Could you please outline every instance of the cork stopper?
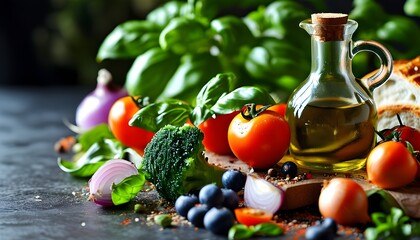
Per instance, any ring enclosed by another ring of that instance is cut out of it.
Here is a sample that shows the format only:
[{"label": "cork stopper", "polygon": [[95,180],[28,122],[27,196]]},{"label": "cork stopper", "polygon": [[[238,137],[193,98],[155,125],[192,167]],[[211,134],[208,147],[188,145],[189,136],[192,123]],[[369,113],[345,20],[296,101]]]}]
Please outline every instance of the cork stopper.
[{"label": "cork stopper", "polygon": [[344,38],[344,24],[346,24],[348,20],[348,15],[340,13],[317,13],[311,15],[311,19],[313,24],[315,24],[314,35],[318,40],[323,42],[330,41],[342,41]]}]

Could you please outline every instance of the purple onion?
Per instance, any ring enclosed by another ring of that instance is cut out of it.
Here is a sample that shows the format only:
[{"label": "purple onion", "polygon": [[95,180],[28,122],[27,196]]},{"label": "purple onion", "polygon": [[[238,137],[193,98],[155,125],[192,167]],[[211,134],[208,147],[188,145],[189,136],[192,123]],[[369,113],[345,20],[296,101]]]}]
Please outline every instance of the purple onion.
[{"label": "purple onion", "polygon": [[284,192],[282,189],[275,186],[271,183],[266,180],[252,174],[248,174],[247,177],[244,189],[244,204],[248,207],[265,210],[270,212],[274,214],[279,210],[284,200]]},{"label": "purple onion", "polygon": [[126,160],[120,159],[114,159],[106,162],[96,171],[89,181],[89,192],[90,190],[89,200],[103,206],[114,206],[112,199],[112,188],[113,184],[118,184],[126,178],[130,176],[138,174],[138,171],[134,164]]},{"label": "purple onion", "polygon": [[97,82],[96,88],[83,99],[79,105],[76,110],[76,118],[75,116],[76,125],[83,131],[88,130],[98,125],[103,123],[108,124],[108,116],[110,109],[114,103],[114,102],[123,97],[128,95],[127,91],[123,88],[115,85],[112,81],[112,74],[105,69],[101,69],[98,73]]}]

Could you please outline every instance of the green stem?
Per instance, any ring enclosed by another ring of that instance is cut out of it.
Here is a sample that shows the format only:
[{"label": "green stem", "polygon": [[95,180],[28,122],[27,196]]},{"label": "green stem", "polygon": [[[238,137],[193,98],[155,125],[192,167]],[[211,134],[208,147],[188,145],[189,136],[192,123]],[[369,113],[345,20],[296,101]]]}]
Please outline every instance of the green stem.
[{"label": "green stem", "polygon": [[267,109],[273,105],[265,105],[257,110],[256,107],[258,106],[254,103],[249,103],[251,104],[246,104],[241,112],[242,117],[245,119],[250,120],[257,117],[258,116]]}]

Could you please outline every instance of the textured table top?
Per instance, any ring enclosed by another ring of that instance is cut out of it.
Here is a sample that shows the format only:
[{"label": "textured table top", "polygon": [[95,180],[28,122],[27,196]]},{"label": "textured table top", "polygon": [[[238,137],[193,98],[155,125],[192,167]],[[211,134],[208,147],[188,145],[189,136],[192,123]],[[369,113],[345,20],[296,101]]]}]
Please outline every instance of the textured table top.
[{"label": "textured table top", "polygon": [[[62,171],[57,164],[58,155],[54,150],[54,145],[60,138],[70,135],[75,135],[63,124],[63,118],[73,122],[76,107],[89,90],[76,87],[54,87],[22,88],[0,87],[0,239],[124,239],[225,239],[202,229],[195,229],[187,224],[182,224],[176,227],[168,229],[163,229],[147,220],[147,214],[134,213],[132,204],[125,205],[118,208],[106,209],[87,201],[86,188],[88,179],[78,179]],[[289,239],[295,237],[296,233],[291,229],[280,239]],[[303,221],[309,221],[304,213],[296,217]],[[291,221],[296,215],[281,214]],[[349,239],[349,236],[342,236],[342,239]]]},{"label": "textured table top", "polygon": [[88,91],[83,89],[73,87],[19,88],[0,87],[0,239],[6,239],[144,239],[221,239],[209,232],[202,230],[197,231],[188,226],[162,230],[156,225],[147,224],[146,216],[132,212],[132,206],[127,206],[116,209],[104,209],[86,200],[85,191],[86,179],[77,179],[60,170],[57,164],[58,154],[53,151],[54,143],[62,137],[72,134],[63,123],[63,118],[73,121],[75,110],[78,104]]}]

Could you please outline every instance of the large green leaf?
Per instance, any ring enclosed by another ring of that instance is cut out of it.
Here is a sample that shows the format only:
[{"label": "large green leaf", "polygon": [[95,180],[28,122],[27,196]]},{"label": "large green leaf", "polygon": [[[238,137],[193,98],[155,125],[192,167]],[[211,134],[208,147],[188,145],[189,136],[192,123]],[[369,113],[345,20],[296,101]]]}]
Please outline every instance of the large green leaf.
[{"label": "large green leaf", "polygon": [[148,96],[153,101],[159,96],[177,69],[179,64],[179,57],[170,52],[162,50],[161,48],[153,48],[136,58],[136,59],[128,72],[125,86],[129,94],[133,96]]},{"label": "large green leaf", "polygon": [[97,56],[97,61],[100,62],[106,59],[115,59],[134,58],[152,48],[159,46],[159,38],[160,30],[159,26],[150,21],[138,20],[132,20],[118,25],[105,39],[99,49]]}]

